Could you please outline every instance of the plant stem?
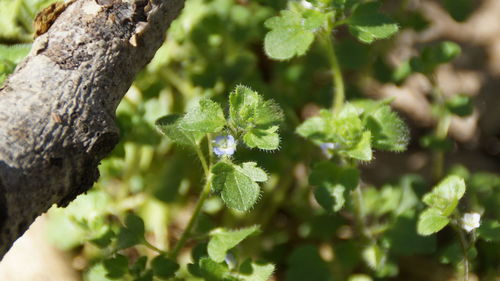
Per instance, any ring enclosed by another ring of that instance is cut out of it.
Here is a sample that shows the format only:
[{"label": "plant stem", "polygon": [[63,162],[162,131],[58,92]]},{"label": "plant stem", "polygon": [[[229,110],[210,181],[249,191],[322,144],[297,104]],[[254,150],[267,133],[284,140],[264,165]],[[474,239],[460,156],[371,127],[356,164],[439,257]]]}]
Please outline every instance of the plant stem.
[{"label": "plant stem", "polygon": [[363,205],[364,204],[363,200],[363,196],[361,188],[361,187],[358,183],[358,185],[354,191],[353,190],[353,194],[355,201],[354,205],[355,211],[355,217],[358,231],[361,235],[364,238],[368,240],[372,240],[365,226],[365,211]]},{"label": "plant stem", "polygon": [[334,99],[332,106],[333,113],[338,113],[341,109],[344,103],[345,97],[345,91],[343,78],[339,62],[337,56],[335,52],[333,40],[332,36],[330,36],[330,28],[328,31],[323,34],[322,38],[324,42],[327,52],[328,59],[331,67],[332,77],[334,83],[335,91],[334,89],[335,94]]},{"label": "plant stem", "polygon": [[168,254],[164,251],[158,248],[150,243],[145,239],[142,240],[142,245],[143,245],[152,250],[162,255],[165,255]]},{"label": "plant stem", "polygon": [[187,240],[190,236],[197,219],[199,216],[204,203],[210,193],[211,187],[211,177],[210,172],[207,161],[200,148],[196,146],[196,152],[199,158],[205,173],[206,180],[205,185],[202,190],[202,192],[197,202],[193,213],[190,219],[186,228],[170,254],[170,258],[176,259],[180,251],[184,246]]},{"label": "plant stem", "polygon": [[[439,119],[435,129],[435,136],[441,140],[445,140],[448,134],[449,129],[451,122],[451,118],[450,114],[446,111],[444,103],[445,103],[443,95],[437,84],[436,80],[434,76],[430,76],[429,78],[433,87],[432,93],[433,93],[434,102],[438,105],[440,113]],[[444,176],[445,156],[445,152],[441,150],[434,152],[434,160],[433,175],[436,182],[440,180]]]},{"label": "plant stem", "polygon": [[[469,281],[469,266],[468,251],[469,247],[467,246],[467,242],[465,238],[464,234],[462,230],[458,225],[452,224],[454,229],[457,233],[459,238],[459,241],[461,248],[463,256],[464,266],[464,277],[463,275],[464,281]],[[455,212],[455,219],[459,225],[460,220],[459,216]]]}]

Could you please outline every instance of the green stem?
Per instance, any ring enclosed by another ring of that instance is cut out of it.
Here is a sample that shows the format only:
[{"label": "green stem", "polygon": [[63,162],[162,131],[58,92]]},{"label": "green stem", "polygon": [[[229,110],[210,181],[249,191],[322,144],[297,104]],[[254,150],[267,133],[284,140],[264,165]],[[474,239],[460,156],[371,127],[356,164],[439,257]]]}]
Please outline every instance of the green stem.
[{"label": "green stem", "polygon": [[[456,231],[459,238],[459,241],[463,256],[464,266],[464,270],[463,275],[464,273],[463,280],[465,281],[469,281],[469,266],[468,251],[470,247],[468,245],[467,247],[467,242],[463,232],[459,225],[454,224],[452,224],[453,227],[455,231]],[[459,224],[460,220],[459,216],[456,212],[455,215],[455,219],[457,222],[457,224]]]},{"label": "green stem", "polygon": [[370,234],[368,232],[365,225],[365,213],[363,199],[363,195],[360,184],[359,184],[353,192],[353,194],[355,201],[355,217],[358,231],[361,235],[361,236],[367,240],[371,240]]},{"label": "green stem", "polygon": [[337,56],[335,52],[333,40],[329,33],[331,29],[328,29],[328,32],[323,33],[322,38],[326,49],[329,62],[331,67],[332,77],[334,84],[335,89],[334,91],[335,97],[334,95],[334,100],[332,105],[332,109],[334,113],[338,113],[341,109],[344,103],[345,97],[345,91],[343,78],[339,62]]},{"label": "green stem", "polygon": [[180,251],[184,246],[187,240],[190,236],[194,226],[201,212],[204,203],[210,193],[211,187],[211,179],[210,172],[207,161],[200,148],[196,146],[196,152],[199,158],[205,173],[206,181],[205,185],[202,190],[202,192],[197,202],[193,213],[190,219],[186,228],[170,254],[170,258],[176,259]]},{"label": "green stem", "polygon": [[158,253],[159,254],[163,255],[167,255],[168,254],[164,251],[158,248],[150,243],[145,239],[142,240],[142,245],[143,245],[152,250]]},{"label": "green stem", "polygon": [[[437,138],[441,140],[445,140],[448,135],[449,128],[451,123],[451,118],[450,114],[446,112],[444,96],[438,86],[436,80],[434,76],[430,76],[429,78],[433,87],[432,93],[433,93],[434,102],[438,105],[440,113],[439,119],[435,129],[435,134]],[[445,157],[445,152],[441,150],[434,152],[434,166],[433,168],[434,178],[436,182],[440,180],[444,175]]]}]

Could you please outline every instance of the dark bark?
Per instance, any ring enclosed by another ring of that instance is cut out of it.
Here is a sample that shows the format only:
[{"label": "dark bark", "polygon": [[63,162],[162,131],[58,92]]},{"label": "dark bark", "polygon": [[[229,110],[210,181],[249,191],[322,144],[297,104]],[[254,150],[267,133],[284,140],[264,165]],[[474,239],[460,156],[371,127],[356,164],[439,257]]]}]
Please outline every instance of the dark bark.
[{"label": "dark bark", "polygon": [[119,140],[119,132],[115,122],[115,109],[130,86],[135,76],[152,58],[164,39],[165,31],[180,12],[185,0],[138,0],[123,2],[119,0],[77,0],[60,15],[48,31],[37,38],[29,55],[16,69],[0,90],[0,260],[15,240],[23,234],[36,217],[43,213],[54,204],[65,206],[78,195],[88,190],[99,177],[97,165],[113,148]]}]

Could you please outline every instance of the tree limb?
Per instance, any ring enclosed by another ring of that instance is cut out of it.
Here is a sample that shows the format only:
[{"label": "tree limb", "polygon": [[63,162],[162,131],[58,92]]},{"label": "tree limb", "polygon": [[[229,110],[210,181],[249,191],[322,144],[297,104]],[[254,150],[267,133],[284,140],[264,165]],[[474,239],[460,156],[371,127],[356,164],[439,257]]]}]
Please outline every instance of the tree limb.
[{"label": "tree limb", "polygon": [[28,57],[19,65],[0,90],[0,260],[15,240],[23,234],[36,217],[49,209],[54,203],[64,207],[78,195],[88,190],[98,178],[97,164],[114,148],[119,139],[119,131],[115,123],[115,110],[136,75],[152,58],[164,39],[165,30],[178,15],[184,4],[184,0],[130,0],[126,2],[119,0],[77,0],[59,16],[48,31],[37,38]]}]

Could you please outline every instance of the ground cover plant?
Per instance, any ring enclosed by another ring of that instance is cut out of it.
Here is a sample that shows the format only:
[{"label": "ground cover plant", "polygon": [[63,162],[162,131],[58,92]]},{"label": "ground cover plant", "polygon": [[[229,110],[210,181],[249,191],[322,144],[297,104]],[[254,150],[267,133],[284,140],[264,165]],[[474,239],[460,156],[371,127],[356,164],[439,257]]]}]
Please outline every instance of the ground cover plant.
[{"label": "ground cover plant", "polygon": [[[417,46],[405,59],[393,65],[388,58],[399,44],[396,38],[405,31],[425,32],[429,24],[410,1],[318,0],[287,1],[234,0],[188,0],[182,14],[170,28],[167,39],[153,60],[138,77],[117,110],[117,118],[121,131],[121,142],[100,167],[100,180],[92,190],[80,196],[66,208],[54,208],[49,211],[49,239],[59,247],[87,261],[80,270],[83,280],[210,280],[364,281],[369,280],[496,280],[500,273],[500,176],[459,158],[465,146],[454,139],[450,132],[453,120],[470,116],[478,111],[471,96],[461,92],[445,95],[438,78],[438,71],[460,60],[463,53],[459,44],[445,38]],[[0,1],[0,83],[30,50],[31,22],[39,9],[53,2],[44,0]],[[430,85],[424,92],[432,108],[432,125],[425,128],[392,107],[398,97],[374,99],[368,93],[371,85],[382,84],[400,87],[411,77],[419,77]],[[436,1],[455,21],[465,21],[475,7],[473,1],[444,1]],[[417,150],[428,157],[427,169],[403,170],[401,162]],[[382,181],[371,174],[388,166],[390,170]],[[383,167],[380,159],[394,159]],[[450,155],[459,155],[452,161],[446,161]]]}]

